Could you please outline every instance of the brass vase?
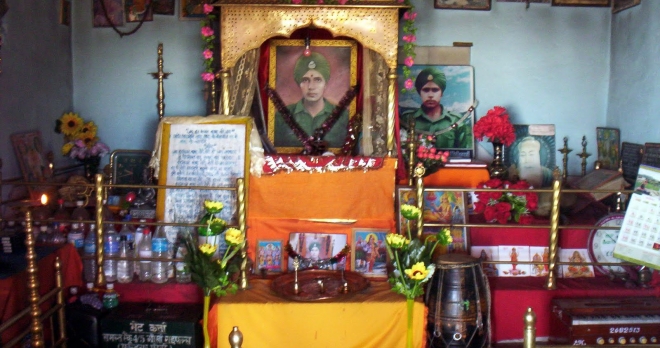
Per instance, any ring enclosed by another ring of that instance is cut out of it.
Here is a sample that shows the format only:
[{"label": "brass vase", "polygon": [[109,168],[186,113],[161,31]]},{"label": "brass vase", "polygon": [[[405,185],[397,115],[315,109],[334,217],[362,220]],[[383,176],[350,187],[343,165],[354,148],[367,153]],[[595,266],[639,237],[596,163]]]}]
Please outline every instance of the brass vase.
[{"label": "brass vase", "polygon": [[493,142],[493,159],[492,163],[488,167],[490,178],[493,179],[495,178],[503,180],[507,179],[508,175],[508,171],[506,167],[503,162],[503,143],[497,142]]}]

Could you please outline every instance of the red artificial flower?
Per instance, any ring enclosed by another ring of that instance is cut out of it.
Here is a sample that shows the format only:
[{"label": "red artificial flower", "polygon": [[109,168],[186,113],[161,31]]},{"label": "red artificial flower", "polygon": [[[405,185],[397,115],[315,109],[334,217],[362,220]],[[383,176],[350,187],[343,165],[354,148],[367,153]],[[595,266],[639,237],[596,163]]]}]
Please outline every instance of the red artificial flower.
[{"label": "red artificial flower", "polygon": [[532,223],[534,219],[532,215],[528,214],[524,214],[519,217],[519,221],[517,221],[521,224],[530,224]]},{"label": "red artificial flower", "polygon": [[524,224],[530,223],[533,219],[529,212],[536,210],[538,205],[538,198],[535,192],[529,192],[530,184],[523,180],[514,183],[497,179],[492,179],[477,185],[477,188],[506,189],[521,190],[512,192],[489,191],[477,192],[477,200],[474,204],[475,213],[484,213],[485,219],[489,222],[507,223],[507,221],[512,220]]},{"label": "red artificial flower", "polygon": [[513,126],[510,121],[509,116],[506,109],[496,105],[494,108],[488,111],[486,115],[481,117],[475,124],[473,128],[475,137],[481,142],[485,138],[492,142],[500,142],[508,146],[512,144],[515,139],[515,134]]}]

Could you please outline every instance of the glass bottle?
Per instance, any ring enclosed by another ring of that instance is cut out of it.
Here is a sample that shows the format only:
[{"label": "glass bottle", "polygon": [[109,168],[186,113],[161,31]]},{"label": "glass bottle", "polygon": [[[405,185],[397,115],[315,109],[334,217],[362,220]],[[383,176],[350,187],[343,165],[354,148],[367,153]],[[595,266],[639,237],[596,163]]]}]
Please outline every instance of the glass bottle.
[{"label": "glass bottle", "polygon": [[120,235],[119,253],[118,256],[123,259],[117,261],[117,281],[120,283],[130,283],[133,279],[134,272],[133,267],[134,261],[130,260],[126,260],[126,258],[133,258],[133,252],[130,248],[127,241],[127,236],[123,235]]},{"label": "glass bottle", "polygon": [[[152,252],[151,248],[152,246],[151,237],[149,229],[145,228],[144,227],[142,237],[138,245],[138,254],[140,258],[149,258],[152,256]],[[151,278],[151,262],[147,260],[139,260],[139,281],[149,281]]]},{"label": "glass bottle", "polygon": [[151,248],[152,257],[157,258],[163,261],[151,261],[151,278],[152,282],[159,284],[167,282],[168,278],[168,262],[169,257],[168,253],[169,247],[167,237],[165,231],[165,226],[158,226],[152,239]]}]

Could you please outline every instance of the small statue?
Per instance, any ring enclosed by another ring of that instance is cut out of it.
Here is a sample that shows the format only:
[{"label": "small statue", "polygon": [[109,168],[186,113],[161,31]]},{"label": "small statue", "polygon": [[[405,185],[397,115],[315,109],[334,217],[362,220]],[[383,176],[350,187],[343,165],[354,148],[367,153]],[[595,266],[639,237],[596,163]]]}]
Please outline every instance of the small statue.
[{"label": "small statue", "polygon": [[[140,188],[134,201],[133,204],[136,208],[155,208],[156,202],[156,192],[154,188],[148,187]],[[149,166],[143,170],[142,181],[142,185],[153,185],[152,178],[152,170]]]}]

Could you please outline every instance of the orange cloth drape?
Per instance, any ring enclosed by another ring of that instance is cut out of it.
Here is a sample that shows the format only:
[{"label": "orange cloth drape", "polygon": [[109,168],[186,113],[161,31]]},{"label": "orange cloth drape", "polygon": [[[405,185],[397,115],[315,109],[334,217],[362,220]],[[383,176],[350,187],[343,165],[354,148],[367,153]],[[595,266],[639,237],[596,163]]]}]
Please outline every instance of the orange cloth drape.
[{"label": "orange cloth drape", "polygon": [[[244,291],[218,299],[211,309],[209,317],[209,332],[213,343],[219,347],[228,346],[228,336],[235,325],[243,334],[243,348],[267,347],[272,348],[304,347],[325,348],[337,347],[354,348],[387,347],[405,347],[407,317],[406,298],[392,292],[387,282],[373,282],[370,287],[361,292],[350,295],[346,298],[331,302],[306,303],[284,300],[269,289],[270,281],[259,279],[252,281],[250,290]],[[425,306],[420,300],[414,303],[413,322],[413,341],[416,348],[423,347],[425,327]]]}]

